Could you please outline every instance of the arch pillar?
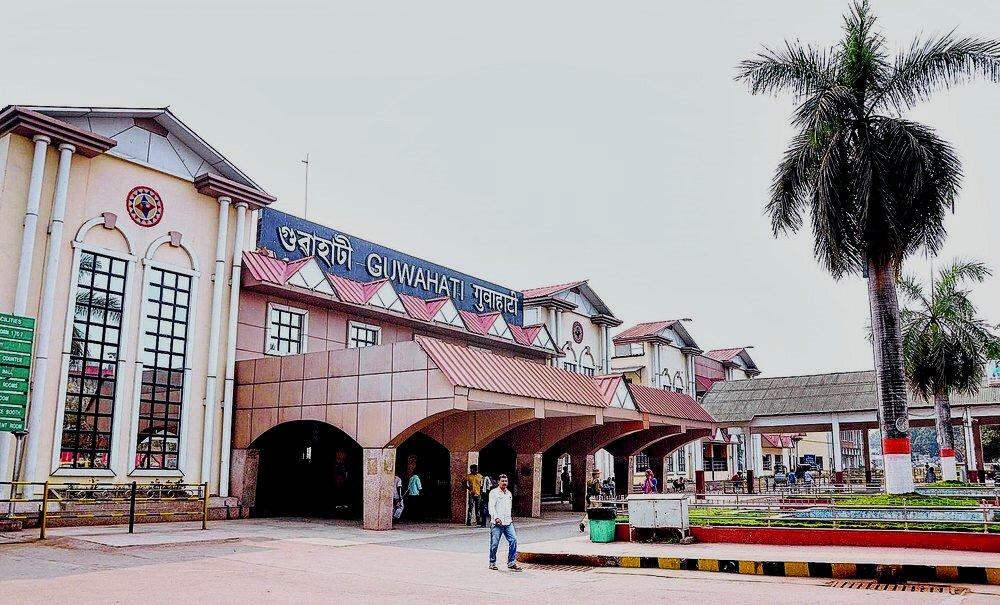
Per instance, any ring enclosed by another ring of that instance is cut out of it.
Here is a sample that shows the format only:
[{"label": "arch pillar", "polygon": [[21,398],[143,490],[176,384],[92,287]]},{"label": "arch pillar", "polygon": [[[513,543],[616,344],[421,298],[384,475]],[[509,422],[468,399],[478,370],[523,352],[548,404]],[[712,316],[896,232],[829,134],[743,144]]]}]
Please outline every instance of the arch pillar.
[{"label": "arch pillar", "polygon": [[392,522],[396,450],[393,446],[386,448],[363,448],[363,528],[373,530],[387,530],[392,528]]},{"label": "arch pillar", "polygon": [[[583,511],[586,507],[586,489],[587,481],[594,471],[594,454],[612,442],[620,438],[649,428],[648,420],[615,422],[600,425],[574,433],[561,441],[573,461],[573,471],[571,475],[572,491],[572,503],[574,511]],[[583,465],[578,464],[577,460],[584,461]],[[578,472],[582,468],[583,472]]]}]

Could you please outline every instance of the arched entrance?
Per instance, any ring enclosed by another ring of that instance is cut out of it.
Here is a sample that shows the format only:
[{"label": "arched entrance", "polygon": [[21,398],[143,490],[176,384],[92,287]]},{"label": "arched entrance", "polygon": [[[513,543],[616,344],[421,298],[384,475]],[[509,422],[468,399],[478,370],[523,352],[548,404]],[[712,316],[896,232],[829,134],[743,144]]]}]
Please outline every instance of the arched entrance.
[{"label": "arched entrance", "polygon": [[397,449],[396,469],[402,483],[405,495],[411,476],[415,473],[419,476],[423,489],[418,499],[406,497],[402,520],[446,520],[450,518],[450,457],[447,449],[429,436],[418,432],[406,439]]},{"label": "arched entrance", "polygon": [[292,421],[271,428],[254,441],[250,448],[260,450],[255,503],[250,515],[257,517],[276,516],[312,516],[346,518],[360,518],[362,500],[361,449],[355,441],[335,427],[318,421]]},{"label": "arched entrance", "polygon": [[501,474],[506,474],[511,484],[517,481],[516,476],[517,456],[515,451],[504,439],[496,439],[479,452],[479,465],[481,472],[488,475],[494,479]]}]

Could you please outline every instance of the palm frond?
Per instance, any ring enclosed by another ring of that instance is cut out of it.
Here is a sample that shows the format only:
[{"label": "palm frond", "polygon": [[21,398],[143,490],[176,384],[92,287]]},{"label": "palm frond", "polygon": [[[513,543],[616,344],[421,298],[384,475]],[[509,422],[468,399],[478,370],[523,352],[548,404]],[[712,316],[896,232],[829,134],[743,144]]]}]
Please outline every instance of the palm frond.
[{"label": "palm frond", "polygon": [[771,94],[784,90],[790,91],[796,95],[805,95],[830,87],[835,79],[828,52],[794,42],[786,42],[784,50],[774,50],[766,47],[753,58],[741,61],[737,68],[736,80],[747,83],[752,94]]},{"label": "palm frond", "polygon": [[956,38],[953,31],[934,39],[924,40],[914,40],[910,48],[896,57],[891,76],[878,95],[872,98],[873,109],[906,109],[928,99],[936,91],[950,88],[979,76],[994,82],[1000,82],[1000,40],[993,40],[968,37]]}]

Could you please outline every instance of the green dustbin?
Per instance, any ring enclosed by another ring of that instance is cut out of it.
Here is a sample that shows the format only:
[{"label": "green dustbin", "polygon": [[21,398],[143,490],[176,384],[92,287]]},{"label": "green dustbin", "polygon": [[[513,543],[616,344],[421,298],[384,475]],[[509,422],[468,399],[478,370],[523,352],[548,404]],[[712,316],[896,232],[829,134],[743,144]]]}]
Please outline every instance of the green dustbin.
[{"label": "green dustbin", "polygon": [[587,510],[587,515],[589,523],[589,533],[591,541],[597,543],[609,543],[614,541],[615,537],[616,513],[614,508],[606,507],[593,507]]},{"label": "green dustbin", "polygon": [[589,520],[589,533],[591,542],[598,543],[609,543],[614,541],[615,537],[615,530],[616,522],[613,520]]}]

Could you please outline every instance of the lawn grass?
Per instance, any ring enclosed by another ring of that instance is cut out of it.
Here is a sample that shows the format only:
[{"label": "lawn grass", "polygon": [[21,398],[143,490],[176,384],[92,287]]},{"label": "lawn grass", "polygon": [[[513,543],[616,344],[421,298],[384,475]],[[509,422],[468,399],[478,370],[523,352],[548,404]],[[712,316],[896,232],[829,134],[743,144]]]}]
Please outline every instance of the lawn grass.
[{"label": "lawn grass", "polygon": [[898,495],[882,494],[872,494],[868,495],[861,495],[839,496],[834,498],[836,505],[853,506],[930,507],[959,506],[978,506],[980,501],[976,498],[953,496],[939,496],[915,494]]}]

